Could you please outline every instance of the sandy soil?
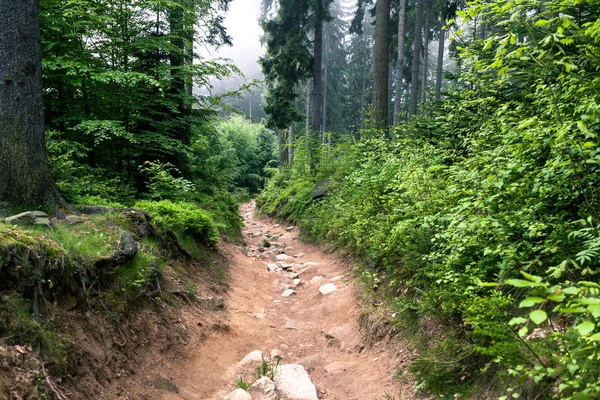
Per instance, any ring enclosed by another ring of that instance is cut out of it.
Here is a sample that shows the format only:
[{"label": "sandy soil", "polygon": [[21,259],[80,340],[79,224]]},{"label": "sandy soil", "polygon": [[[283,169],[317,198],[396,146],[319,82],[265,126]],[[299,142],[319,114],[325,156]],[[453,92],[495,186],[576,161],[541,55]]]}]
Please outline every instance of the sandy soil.
[{"label": "sandy soil", "polygon": [[[354,284],[346,266],[332,254],[325,254],[318,246],[302,243],[298,238],[298,230],[278,225],[273,220],[255,218],[255,203],[242,205],[241,212],[245,219],[244,235],[248,248],[226,244],[225,249],[231,259],[230,282],[227,304],[229,312],[229,321],[223,332],[214,332],[192,350],[190,355],[179,360],[163,361],[160,368],[179,389],[179,393],[163,391],[159,397],[164,400],[183,399],[221,399],[235,387],[235,380],[243,372],[238,362],[254,349],[269,354],[272,349],[279,349],[283,358],[282,363],[303,363],[316,386],[320,399],[342,400],[385,399],[387,394],[396,399],[413,399],[414,395],[409,383],[400,383],[396,378],[397,367],[408,355],[400,343],[381,342],[370,348],[364,348],[365,339],[359,329],[358,321],[360,310],[356,299],[359,288]],[[291,297],[281,297],[282,292],[292,283],[289,271],[269,272],[266,264],[273,263],[277,254],[283,251],[294,259],[286,262],[295,264],[296,271],[307,262],[310,267],[299,276],[303,283]],[[318,288],[333,279],[337,291],[323,296]],[[258,250],[266,238],[274,245],[262,252]],[[310,284],[311,279],[318,276],[324,277],[319,283]]]}]

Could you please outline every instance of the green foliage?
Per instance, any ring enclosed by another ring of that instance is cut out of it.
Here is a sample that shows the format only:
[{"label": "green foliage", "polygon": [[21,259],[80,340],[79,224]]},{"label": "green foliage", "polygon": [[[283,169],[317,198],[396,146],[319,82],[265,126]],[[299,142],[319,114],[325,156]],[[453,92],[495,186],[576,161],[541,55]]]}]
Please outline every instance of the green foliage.
[{"label": "green foliage", "polygon": [[158,160],[153,162],[146,161],[139,169],[146,176],[148,180],[147,184],[149,197],[156,200],[161,200],[166,199],[175,200],[184,197],[195,188],[193,183],[186,179],[181,177],[174,177],[174,175],[182,173],[170,163],[162,163]]},{"label": "green foliage", "polygon": [[[425,113],[396,129],[397,143],[385,143],[367,131],[356,145],[323,146],[316,178],[309,175],[301,153],[291,169],[274,176],[257,202],[264,212],[293,220],[310,238],[330,242],[361,260],[360,274],[373,290],[401,313],[396,330],[407,331],[399,321],[417,321],[410,333],[421,338],[424,331],[440,332],[415,341],[420,351],[410,368],[420,387],[444,396],[473,391],[475,397],[584,399],[599,397],[600,288],[597,277],[600,254],[599,152],[597,142],[600,123],[599,24],[600,12],[596,2],[475,1],[461,17],[483,19],[493,27],[491,37],[458,44],[462,67],[455,92],[448,93],[448,100],[424,109]],[[312,203],[309,196],[316,181],[330,179],[329,193],[323,201]]]},{"label": "green foliage", "polygon": [[210,214],[206,211],[201,209],[194,203],[180,202],[173,202],[169,200],[163,200],[158,202],[146,201],[141,201],[135,204],[135,207],[147,211],[152,217],[157,224],[165,229],[169,229],[182,234],[188,235],[206,244],[216,244],[219,239],[218,231]]}]

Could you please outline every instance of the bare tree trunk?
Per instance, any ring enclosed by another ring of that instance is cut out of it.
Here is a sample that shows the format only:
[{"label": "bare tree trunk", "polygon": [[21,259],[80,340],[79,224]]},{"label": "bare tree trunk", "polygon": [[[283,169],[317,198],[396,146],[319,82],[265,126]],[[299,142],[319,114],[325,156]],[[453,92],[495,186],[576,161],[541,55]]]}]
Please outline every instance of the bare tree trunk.
[{"label": "bare tree trunk", "polygon": [[373,115],[375,127],[384,131],[387,138],[388,126],[388,100],[389,94],[388,90],[389,60],[389,35],[388,35],[390,15],[390,0],[377,0],[376,7],[375,41],[374,46],[374,76],[373,99]]},{"label": "bare tree trunk", "polygon": [[327,60],[325,60],[324,71],[324,77],[323,98],[323,132],[325,133],[327,129],[327,105],[328,83],[328,65]]},{"label": "bare tree trunk", "polygon": [[310,82],[310,78],[308,81],[307,79],[306,98],[306,117],[305,122],[306,134],[308,135],[310,127],[310,86],[311,88]]},{"label": "bare tree trunk", "polygon": [[290,125],[288,135],[288,160],[287,158],[288,164],[292,165],[293,160],[293,154],[294,136],[293,125]]},{"label": "bare tree trunk", "polygon": [[64,204],[54,184],[48,164],[44,132],[44,113],[42,101],[43,86],[42,81],[39,12],[39,0],[0,0],[0,201],[5,202],[12,206],[42,206],[51,208]]},{"label": "bare tree trunk", "polygon": [[363,67],[362,82],[361,103],[361,108],[360,123],[361,129],[365,129],[365,124],[366,92],[366,71],[367,67],[366,62]]},{"label": "bare tree trunk", "polygon": [[438,101],[441,97],[441,89],[442,84],[443,64],[444,59],[445,39],[445,31],[442,26],[445,25],[445,20],[440,29],[439,38],[438,53],[436,75],[435,98]]},{"label": "bare tree trunk", "polygon": [[421,87],[421,103],[426,103],[426,95],[428,76],[428,63],[429,29],[429,18],[426,14],[424,24],[424,45],[422,55],[423,53],[423,75]]},{"label": "bare tree trunk", "polygon": [[415,27],[415,32],[413,46],[411,82],[411,95],[409,107],[409,115],[417,115],[417,109],[419,90],[419,74],[422,32],[423,8],[423,0],[417,0],[416,8]]},{"label": "bare tree trunk", "polygon": [[395,91],[394,112],[394,116],[393,120],[394,126],[398,126],[400,119],[401,91],[403,76],[405,38],[405,22],[406,0],[400,0],[398,32],[398,46],[397,71],[395,83],[396,86]]},{"label": "bare tree trunk", "polygon": [[314,44],[314,61],[313,78],[312,119],[312,133],[314,138],[310,148],[310,170],[312,174],[316,164],[317,151],[313,151],[313,146],[317,146],[322,124],[322,67],[323,45],[323,0],[315,0],[315,21]]},{"label": "bare tree trunk", "polygon": [[286,147],[286,131],[283,129],[278,129],[278,141],[279,161],[279,165],[280,169],[285,167],[288,163],[288,155]]}]

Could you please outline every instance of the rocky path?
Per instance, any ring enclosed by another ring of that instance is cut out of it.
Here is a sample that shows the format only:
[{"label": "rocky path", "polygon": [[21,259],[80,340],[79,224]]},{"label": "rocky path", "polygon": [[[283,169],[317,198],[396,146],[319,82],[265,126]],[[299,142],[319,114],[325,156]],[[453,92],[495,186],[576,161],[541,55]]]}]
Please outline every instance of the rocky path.
[{"label": "rocky path", "polygon": [[[316,246],[303,243],[298,239],[298,228],[279,225],[268,219],[255,218],[255,203],[242,205],[241,211],[245,219],[244,236],[248,247],[226,246],[231,258],[230,289],[228,296],[229,324],[224,326],[198,346],[190,358],[162,366],[177,385],[179,393],[164,394],[163,399],[223,399],[236,388],[236,379],[255,369],[261,357],[280,356],[280,370],[291,372],[306,371],[315,386],[318,399],[359,400],[412,398],[412,390],[407,385],[401,386],[395,378],[396,369],[401,361],[403,350],[399,347],[392,350],[385,345],[366,348],[358,325],[359,309],[356,300],[357,287],[353,283],[346,266],[333,255],[324,253]],[[261,397],[255,394],[252,398],[257,399],[278,397]],[[290,364],[302,367],[281,367]],[[306,399],[315,398],[307,395]]]}]

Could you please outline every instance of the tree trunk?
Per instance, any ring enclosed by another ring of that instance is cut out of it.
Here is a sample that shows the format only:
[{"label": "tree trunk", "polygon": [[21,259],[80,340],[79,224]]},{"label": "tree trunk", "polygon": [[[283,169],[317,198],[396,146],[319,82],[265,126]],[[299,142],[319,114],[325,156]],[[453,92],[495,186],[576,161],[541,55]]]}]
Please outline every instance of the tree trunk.
[{"label": "tree trunk", "polygon": [[373,99],[373,117],[376,128],[384,131],[387,137],[388,121],[388,99],[389,95],[388,88],[389,62],[389,38],[388,34],[390,15],[390,0],[377,0],[376,7],[376,21],[375,32],[374,55],[374,76]]},{"label": "tree trunk", "polygon": [[417,109],[419,89],[419,74],[422,32],[423,8],[423,0],[417,0],[415,22],[415,32],[413,46],[411,82],[411,95],[409,107],[409,115],[417,115]]},{"label": "tree trunk", "polygon": [[365,124],[366,92],[366,74],[367,64],[366,61],[363,67],[362,81],[361,102],[361,107],[360,124],[361,130],[365,128]]},{"label": "tree trunk", "polygon": [[406,0],[400,0],[398,32],[398,47],[397,70],[395,82],[396,87],[395,90],[394,113],[394,126],[398,126],[400,121],[401,90],[403,78],[404,55],[405,39],[405,22]]},{"label": "tree trunk", "polygon": [[39,21],[39,0],[0,0],[0,200],[11,206],[30,206],[51,208],[64,204],[54,184],[48,164],[44,132],[44,114],[42,100],[43,87],[42,82],[40,30]]},{"label": "tree trunk", "polygon": [[325,60],[324,65],[324,76],[323,97],[323,128],[323,133],[324,135],[327,129],[327,105],[328,83],[328,65],[327,60]]},{"label": "tree trunk", "polygon": [[323,0],[315,0],[315,24],[314,47],[314,58],[313,81],[312,112],[312,126],[313,134],[318,135],[320,132],[322,124],[322,68],[323,64],[322,60],[323,52]]},{"label": "tree trunk", "polygon": [[423,55],[423,75],[421,87],[421,103],[425,103],[426,99],[427,82],[428,74],[428,58],[429,36],[429,17],[425,15],[424,28],[424,45],[422,53]]},{"label": "tree trunk", "polygon": [[440,29],[439,38],[438,53],[436,75],[435,98],[438,101],[441,97],[441,89],[442,84],[443,64],[444,59],[445,39],[445,31],[442,26],[445,25],[445,20]]},{"label": "tree trunk", "polygon": [[293,152],[294,136],[293,125],[290,125],[288,135],[288,150],[287,163],[291,165],[293,161]]},{"label": "tree trunk", "polygon": [[279,161],[279,165],[280,169],[284,168],[288,163],[288,155],[286,147],[286,137],[285,130],[283,129],[278,129],[278,141]]}]

